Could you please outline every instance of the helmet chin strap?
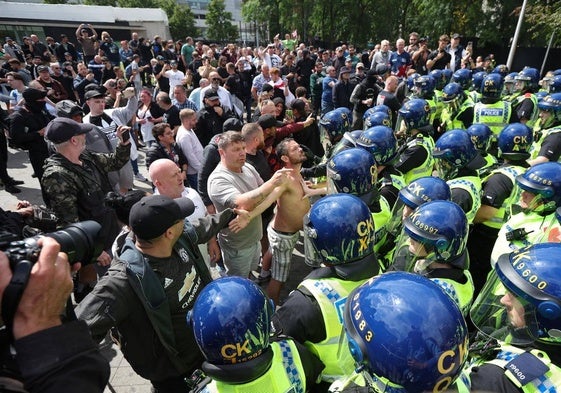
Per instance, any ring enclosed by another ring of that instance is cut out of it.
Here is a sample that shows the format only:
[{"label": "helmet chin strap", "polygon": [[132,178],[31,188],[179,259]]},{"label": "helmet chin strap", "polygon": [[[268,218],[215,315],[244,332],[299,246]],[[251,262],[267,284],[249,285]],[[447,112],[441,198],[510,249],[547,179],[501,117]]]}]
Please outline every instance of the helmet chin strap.
[{"label": "helmet chin strap", "polygon": [[435,262],[433,257],[432,259],[431,256],[435,256],[433,252],[425,257],[416,261],[414,267],[414,272],[419,274],[423,274],[427,271],[429,266],[434,262]]}]

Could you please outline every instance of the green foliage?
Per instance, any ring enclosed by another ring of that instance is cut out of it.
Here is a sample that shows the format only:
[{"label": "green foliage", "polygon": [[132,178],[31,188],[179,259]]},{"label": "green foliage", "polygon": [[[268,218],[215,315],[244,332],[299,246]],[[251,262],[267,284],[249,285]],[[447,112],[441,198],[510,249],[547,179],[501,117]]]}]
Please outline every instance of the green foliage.
[{"label": "green foliage", "polygon": [[[84,0],[84,4],[90,5],[111,6],[127,8],[162,8],[168,17],[170,33],[174,39],[183,39],[187,36],[198,36],[199,32],[195,25],[194,15],[191,10],[187,5],[178,5],[175,0]],[[54,2],[58,1],[65,2],[68,0],[44,0],[45,2],[49,1]]]},{"label": "green foliage", "polygon": [[208,7],[208,12],[206,16],[207,32],[207,38],[223,43],[227,41],[238,39],[238,29],[232,22],[232,17],[231,13],[226,11],[224,0],[211,0]]},{"label": "green foliage", "polygon": [[561,44],[561,3],[558,1],[547,4],[537,4],[528,7],[526,14],[526,21],[528,25],[528,31],[530,32],[532,39],[539,39],[545,46],[544,41],[547,42],[552,33],[557,33],[554,37],[554,44],[559,45]]}]

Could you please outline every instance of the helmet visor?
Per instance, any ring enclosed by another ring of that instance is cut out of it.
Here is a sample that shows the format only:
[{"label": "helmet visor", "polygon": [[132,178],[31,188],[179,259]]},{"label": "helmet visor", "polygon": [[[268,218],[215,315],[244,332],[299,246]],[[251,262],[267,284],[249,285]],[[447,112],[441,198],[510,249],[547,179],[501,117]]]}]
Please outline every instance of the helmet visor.
[{"label": "helmet visor", "polygon": [[313,228],[309,218],[309,213],[304,216],[304,223],[303,227],[304,237],[304,249],[305,263],[312,268],[316,268],[322,266],[322,260],[321,255],[319,251],[315,245],[315,240],[317,237],[317,231]]},{"label": "helmet visor", "polygon": [[536,326],[536,322],[535,307],[525,301],[506,288],[499,278],[495,270],[493,270],[481,292],[475,301],[473,306],[470,311],[470,317],[474,324],[484,335],[502,342],[509,343],[514,345],[525,346],[531,344],[534,340],[530,334],[531,326]]}]

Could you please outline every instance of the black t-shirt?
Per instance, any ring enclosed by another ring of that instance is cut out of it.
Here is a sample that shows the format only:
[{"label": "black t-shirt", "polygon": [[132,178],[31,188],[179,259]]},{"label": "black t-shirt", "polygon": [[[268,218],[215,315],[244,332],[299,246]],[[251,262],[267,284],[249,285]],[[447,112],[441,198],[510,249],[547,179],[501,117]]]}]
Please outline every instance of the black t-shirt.
[{"label": "black t-shirt", "polygon": [[170,125],[172,129],[177,126],[181,126],[181,121],[179,115],[179,109],[174,105],[172,105],[169,109],[164,111],[163,118],[163,122],[167,123]]},{"label": "black t-shirt", "polygon": [[546,137],[543,142],[538,156],[542,156],[547,158],[550,161],[554,162],[559,160],[561,153],[561,132],[557,132],[559,133],[554,133]]},{"label": "black t-shirt", "polygon": [[481,201],[482,205],[490,206],[499,209],[502,205],[505,199],[509,197],[513,189],[514,185],[509,177],[501,173],[497,173],[489,177],[483,186],[482,196]]},{"label": "black t-shirt", "polygon": [[261,177],[263,181],[267,181],[271,178],[272,174],[271,173],[271,169],[262,151],[258,150],[254,156],[248,153],[246,155],[246,161],[253,166]]},{"label": "black t-shirt", "polygon": [[[431,68],[431,70],[440,69],[445,69],[450,62],[451,60],[451,56],[448,52],[444,51],[443,52],[443,56],[439,59],[435,61]],[[427,61],[435,59],[438,55],[439,54],[439,50],[433,50],[429,55]]]},{"label": "black t-shirt", "polygon": [[516,108],[516,113],[519,120],[530,120],[532,116],[534,109],[534,104],[530,98],[524,98]]},{"label": "black t-shirt", "polygon": [[197,272],[192,261],[184,262],[174,251],[171,256],[167,258],[156,258],[152,256],[149,257],[149,264],[160,279],[169,303],[173,328],[176,344],[176,348],[180,353],[182,357],[196,358],[201,356],[195,341],[193,333],[186,323],[186,314],[193,306],[196,299],[204,286],[200,276]]}]

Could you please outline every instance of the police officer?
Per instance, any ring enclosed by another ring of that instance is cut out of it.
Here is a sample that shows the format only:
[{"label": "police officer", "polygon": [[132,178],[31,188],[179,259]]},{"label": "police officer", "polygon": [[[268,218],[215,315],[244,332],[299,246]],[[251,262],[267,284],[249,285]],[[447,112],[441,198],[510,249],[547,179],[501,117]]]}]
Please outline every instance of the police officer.
[{"label": "police officer", "polygon": [[538,105],[537,98],[535,94],[539,88],[539,72],[537,69],[530,67],[526,67],[514,77],[515,81],[515,94],[512,100],[513,102],[512,108],[521,123],[526,124],[530,127],[533,127],[538,117]]},{"label": "police officer", "polygon": [[458,128],[466,129],[473,123],[473,102],[468,97],[465,91],[460,84],[453,82],[444,87],[442,94],[442,99],[443,107],[440,119],[440,125],[439,132],[443,133],[447,130]]},{"label": "police officer", "polygon": [[450,83],[458,83],[468,96],[468,92],[471,85],[472,76],[472,72],[471,70],[466,68],[462,68],[455,71],[452,76]]},{"label": "police officer", "polygon": [[431,175],[434,162],[432,154],[434,147],[434,141],[432,137],[433,132],[433,128],[430,122],[430,107],[426,100],[422,99],[413,99],[404,104],[398,112],[398,117],[396,127],[396,134],[404,137],[405,141],[399,152],[399,159],[395,165],[396,169],[403,173],[405,180],[407,184],[420,177]]},{"label": "police officer", "polygon": [[561,354],[559,350],[561,325],[561,245],[557,243],[546,243],[533,245],[501,256],[470,313],[472,320],[482,334],[470,352],[474,359],[469,367],[457,381],[458,391],[489,391],[501,393],[522,392],[538,392],[553,391],[561,385]]},{"label": "police officer", "polygon": [[[398,195],[398,199],[392,210],[390,222],[387,225],[387,233],[384,245],[378,252],[380,262],[386,266],[390,265],[393,259],[393,254],[395,249],[396,239],[402,230],[402,223],[417,207],[425,203],[435,200],[451,200],[451,195],[450,188],[446,182],[438,177],[427,176],[417,179],[399,191]],[[405,266],[399,268],[392,266],[393,270],[404,270]]]},{"label": "police officer", "polygon": [[500,228],[491,256],[491,262],[493,266],[501,255],[534,244],[553,241],[558,243],[561,236],[561,226],[555,215],[555,211],[561,204],[561,163],[555,162],[548,162],[535,165],[516,177],[516,183],[522,190],[518,208],[520,212],[512,215],[508,221]]},{"label": "police officer", "polygon": [[433,154],[436,160],[435,167],[440,177],[448,182],[452,195],[452,201],[456,202],[463,209],[467,216],[469,223],[471,224],[480,206],[481,181],[477,174],[477,168],[483,166],[484,162],[480,155],[477,152],[467,132],[461,129],[456,129],[446,132],[437,142]]},{"label": "police officer", "polygon": [[324,266],[315,270],[303,280],[295,291],[291,292],[285,303],[278,309],[273,317],[273,324],[277,332],[294,338],[315,352],[325,365],[322,375],[322,381],[331,382],[338,377],[351,374],[355,368],[346,340],[339,340],[343,330],[342,310],[348,295],[355,288],[378,273],[378,266],[373,249],[375,227],[368,208],[357,196],[342,194],[325,196],[313,205],[305,221],[306,246],[312,247],[321,258]]},{"label": "police officer", "polygon": [[489,175],[489,173],[499,165],[498,159],[493,155],[488,152],[490,148],[493,136],[492,132],[488,126],[484,124],[473,124],[466,129],[466,130],[469,135],[474,146],[485,162],[483,166],[477,169],[477,172],[480,178],[484,178]]},{"label": "police officer", "polygon": [[438,285],[421,276],[403,272],[389,272],[373,278],[353,291],[349,296],[344,309],[344,324],[349,343],[351,353],[356,363],[357,371],[345,379],[337,381],[330,387],[330,392],[408,392],[445,391],[457,377],[467,359],[467,330],[466,323],[458,307],[452,300]]},{"label": "police officer", "polygon": [[471,270],[474,279],[474,283],[477,294],[483,286],[491,267],[488,262],[500,229],[510,216],[511,206],[517,203],[520,198],[521,190],[516,185],[516,177],[522,174],[529,166],[525,160],[529,157],[529,150],[532,144],[532,129],[520,123],[515,123],[505,127],[501,132],[498,140],[499,156],[504,162],[501,166],[493,170],[483,181],[482,186],[481,205],[476,214],[474,221],[475,225],[468,240],[468,248],[473,268]]},{"label": "police officer", "polygon": [[468,223],[465,214],[458,205],[449,201],[437,200],[422,204],[403,220],[403,229],[397,241],[396,249],[394,254],[392,270],[403,270],[418,273],[438,283],[456,302],[465,316],[468,312],[473,298],[474,288],[469,268],[469,258],[466,246],[468,234]]},{"label": "police officer", "polygon": [[357,196],[365,202],[371,211],[375,225],[376,231],[376,238],[375,251],[379,248],[384,237],[386,225],[390,219],[391,207],[385,198],[381,198],[377,186],[377,172],[376,163],[373,156],[367,151],[359,147],[355,147],[339,152],[328,161],[327,166],[327,176],[328,182],[327,189],[329,194],[340,193],[345,193]]},{"label": "police officer", "polygon": [[260,393],[265,392],[278,393],[290,391],[301,392],[308,391],[315,382],[323,367],[320,361],[304,347],[288,337],[280,337],[274,341],[270,340],[271,320],[274,306],[257,285],[246,279],[239,277],[224,277],[210,283],[200,293],[187,320],[194,333],[195,340],[205,359],[202,365],[202,371],[213,380],[209,384],[193,391],[209,393],[231,392]]},{"label": "police officer", "polygon": [[430,112],[429,123],[434,127],[439,126],[443,107],[442,95],[435,92],[436,83],[432,75],[423,75],[417,77],[414,81],[414,87],[412,95],[411,93],[410,99],[420,98],[426,100],[430,108]]},{"label": "police officer", "polygon": [[387,105],[381,104],[370,108],[364,113],[363,118],[363,130],[373,127],[377,125],[385,125],[393,129],[395,125],[394,121],[397,119],[393,115],[391,110]]},{"label": "police officer", "polygon": [[320,128],[320,139],[325,151],[325,156],[328,160],[332,154],[332,148],[343,136],[345,132],[351,131],[352,115],[350,110],[343,107],[341,107],[326,113],[322,116],[319,122]]},{"label": "police officer", "polygon": [[539,120],[537,126],[538,129],[535,134],[535,140],[533,145],[529,162],[532,165],[543,162],[552,161],[559,161],[561,154],[561,93],[554,93],[547,96],[538,103],[539,113]]},{"label": "police officer", "polygon": [[481,88],[483,80],[487,74],[487,73],[483,71],[479,71],[472,74],[472,81],[469,94],[468,94],[470,98],[473,102],[474,104],[480,101],[481,95]]},{"label": "police officer", "polygon": [[502,76],[497,73],[492,73],[485,76],[482,82],[481,89],[481,96],[480,101],[474,107],[474,116],[473,123],[482,123],[487,125],[493,133],[495,142],[498,135],[507,124],[517,121],[517,117],[513,113],[510,102],[501,99],[504,81]]},{"label": "police officer", "polygon": [[399,191],[407,185],[401,172],[394,168],[394,164],[398,157],[398,147],[397,140],[391,128],[384,125],[378,125],[363,131],[360,137],[357,141],[357,146],[366,149],[373,156],[377,166],[377,185],[381,196],[392,209],[395,204]]}]

